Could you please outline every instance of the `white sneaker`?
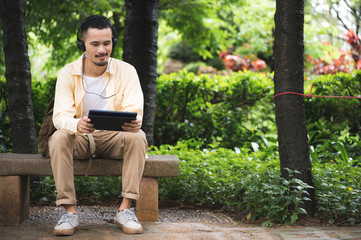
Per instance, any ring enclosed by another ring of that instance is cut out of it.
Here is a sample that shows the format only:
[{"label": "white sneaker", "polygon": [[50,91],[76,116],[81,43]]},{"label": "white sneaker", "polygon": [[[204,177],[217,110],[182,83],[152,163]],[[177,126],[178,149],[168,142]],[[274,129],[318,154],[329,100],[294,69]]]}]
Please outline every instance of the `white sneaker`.
[{"label": "white sneaker", "polygon": [[77,215],[73,213],[69,212],[65,214],[64,214],[58,222],[54,229],[54,235],[59,235],[68,236],[73,235],[74,231],[79,224],[79,220],[78,215]]},{"label": "white sneaker", "polygon": [[137,217],[135,216],[134,212],[129,209],[127,209],[120,211],[118,210],[115,217],[115,220],[118,226],[119,226],[123,229],[124,233],[133,234],[135,234],[142,233],[143,229],[141,225],[138,221]]}]

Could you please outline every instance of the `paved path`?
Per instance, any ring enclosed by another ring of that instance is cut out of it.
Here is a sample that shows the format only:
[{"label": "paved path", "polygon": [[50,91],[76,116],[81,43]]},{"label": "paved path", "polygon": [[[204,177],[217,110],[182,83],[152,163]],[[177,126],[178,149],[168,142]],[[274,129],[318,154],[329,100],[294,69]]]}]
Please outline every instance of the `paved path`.
[{"label": "paved path", "polygon": [[292,240],[296,239],[309,240],[318,240],[323,239],[336,240],[343,239],[345,240],[354,239],[352,240],[361,239],[361,227],[329,227],[325,228],[305,227],[297,227],[287,228],[283,227],[275,228],[247,227],[240,225],[220,224],[200,223],[143,223],[144,230],[143,234],[135,235],[129,235],[125,234],[115,225],[82,225],[78,228],[73,236],[69,237],[56,237],[52,235],[53,226],[30,226],[8,227],[0,227],[0,240],[26,239],[30,240],[61,239],[75,239],[114,240],[118,239],[131,240],[158,240],[162,239],[169,240],[241,240],[245,239],[252,240],[281,240],[286,239]]},{"label": "paved path", "polygon": [[253,225],[239,223],[223,213],[200,210],[177,210],[161,209],[159,217],[160,222],[152,223],[143,223],[144,230],[143,234],[137,235],[130,235],[124,234],[120,228],[116,226],[112,220],[114,213],[114,208],[103,207],[82,207],[78,209],[82,214],[82,223],[73,236],[69,237],[56,237],[52,235],[53,228],[61,211],[59,208],[50,207],[48,208],[31,208],[29,220],[18,226],[6,227],[0,227],[0,240],[29,239],[39,240],[52,239],[78,239],[111,240],[115,239],[134,240],[227,240],[293,240],[336,240],[343,239],[352,240],[361,239],[361,225],[344,227],[296,227],[285,226],[273,228],[265,228]]}]

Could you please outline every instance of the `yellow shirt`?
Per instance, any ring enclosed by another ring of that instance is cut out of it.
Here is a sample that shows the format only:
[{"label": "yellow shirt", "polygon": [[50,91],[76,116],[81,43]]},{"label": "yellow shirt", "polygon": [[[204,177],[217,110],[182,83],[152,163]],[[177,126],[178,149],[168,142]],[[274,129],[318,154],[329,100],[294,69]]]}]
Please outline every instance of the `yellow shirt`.
[{"label": "yellow shirt", "polygon": [[[82,115],[83,107],[82,100],[85,93],[81,76],[83,56],[81,56],[75,61],[67,65],[60,70],[58,74],[55,92],[55,99],[53,115],[53,122],[56,129],[65,129],[74,134],[77,134],[77,125]],[[106,89],[107,96],[115,95],[115,96],[107,99],[108,110],[119,111],[138,112],[137,118],[142,121],[143,111],[143,94],[137,73],[134,67],[131,65],[122,61],[112,58],[111,62],[103,76],[104,86],[106,86],[110,76],[110,81]]]}]

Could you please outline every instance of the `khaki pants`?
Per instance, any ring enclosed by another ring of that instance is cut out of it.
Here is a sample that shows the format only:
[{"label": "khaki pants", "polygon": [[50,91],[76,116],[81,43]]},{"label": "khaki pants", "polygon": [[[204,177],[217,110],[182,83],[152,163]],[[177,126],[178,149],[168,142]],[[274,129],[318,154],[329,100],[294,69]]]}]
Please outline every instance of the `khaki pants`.
[{"label": "khaki pants", "polygon": [[[139,196],[139,187],[144,168],[146,152],[147,152],[147,143],[144,132],[140,130],[138,133],[107,131],[94,132],[93,135],[96,146],[96,157],[100,158],[123,159],[122,180],[122,197],[138,200]],[[64,205],[62,204],[72,205],[76,205],[76,197],[74,184],[73,163],[73,158],[78,159],[85,159],[90,158],[90,152],[88,138],[86,135],[73,135],[65,130],[57,130],[49,140],[49,149],[52,169],[57,191],[57,198],[56,205]]]}]

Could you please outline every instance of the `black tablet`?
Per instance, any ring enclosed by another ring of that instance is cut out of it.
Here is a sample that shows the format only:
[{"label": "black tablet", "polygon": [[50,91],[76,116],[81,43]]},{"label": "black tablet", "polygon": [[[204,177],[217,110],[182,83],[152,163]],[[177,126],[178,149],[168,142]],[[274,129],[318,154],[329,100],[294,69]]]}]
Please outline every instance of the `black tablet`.
[{"label": "black tablet", "polygon": [[91,123],[94,124],[96,129],[100,130],[123,131],[122,127],[124,123],[125,122],[129,122],[136,119],[137,113],[135,112],[110,111],[106,110],[89,110],[88,118],[92,119],[91,120]]}]

